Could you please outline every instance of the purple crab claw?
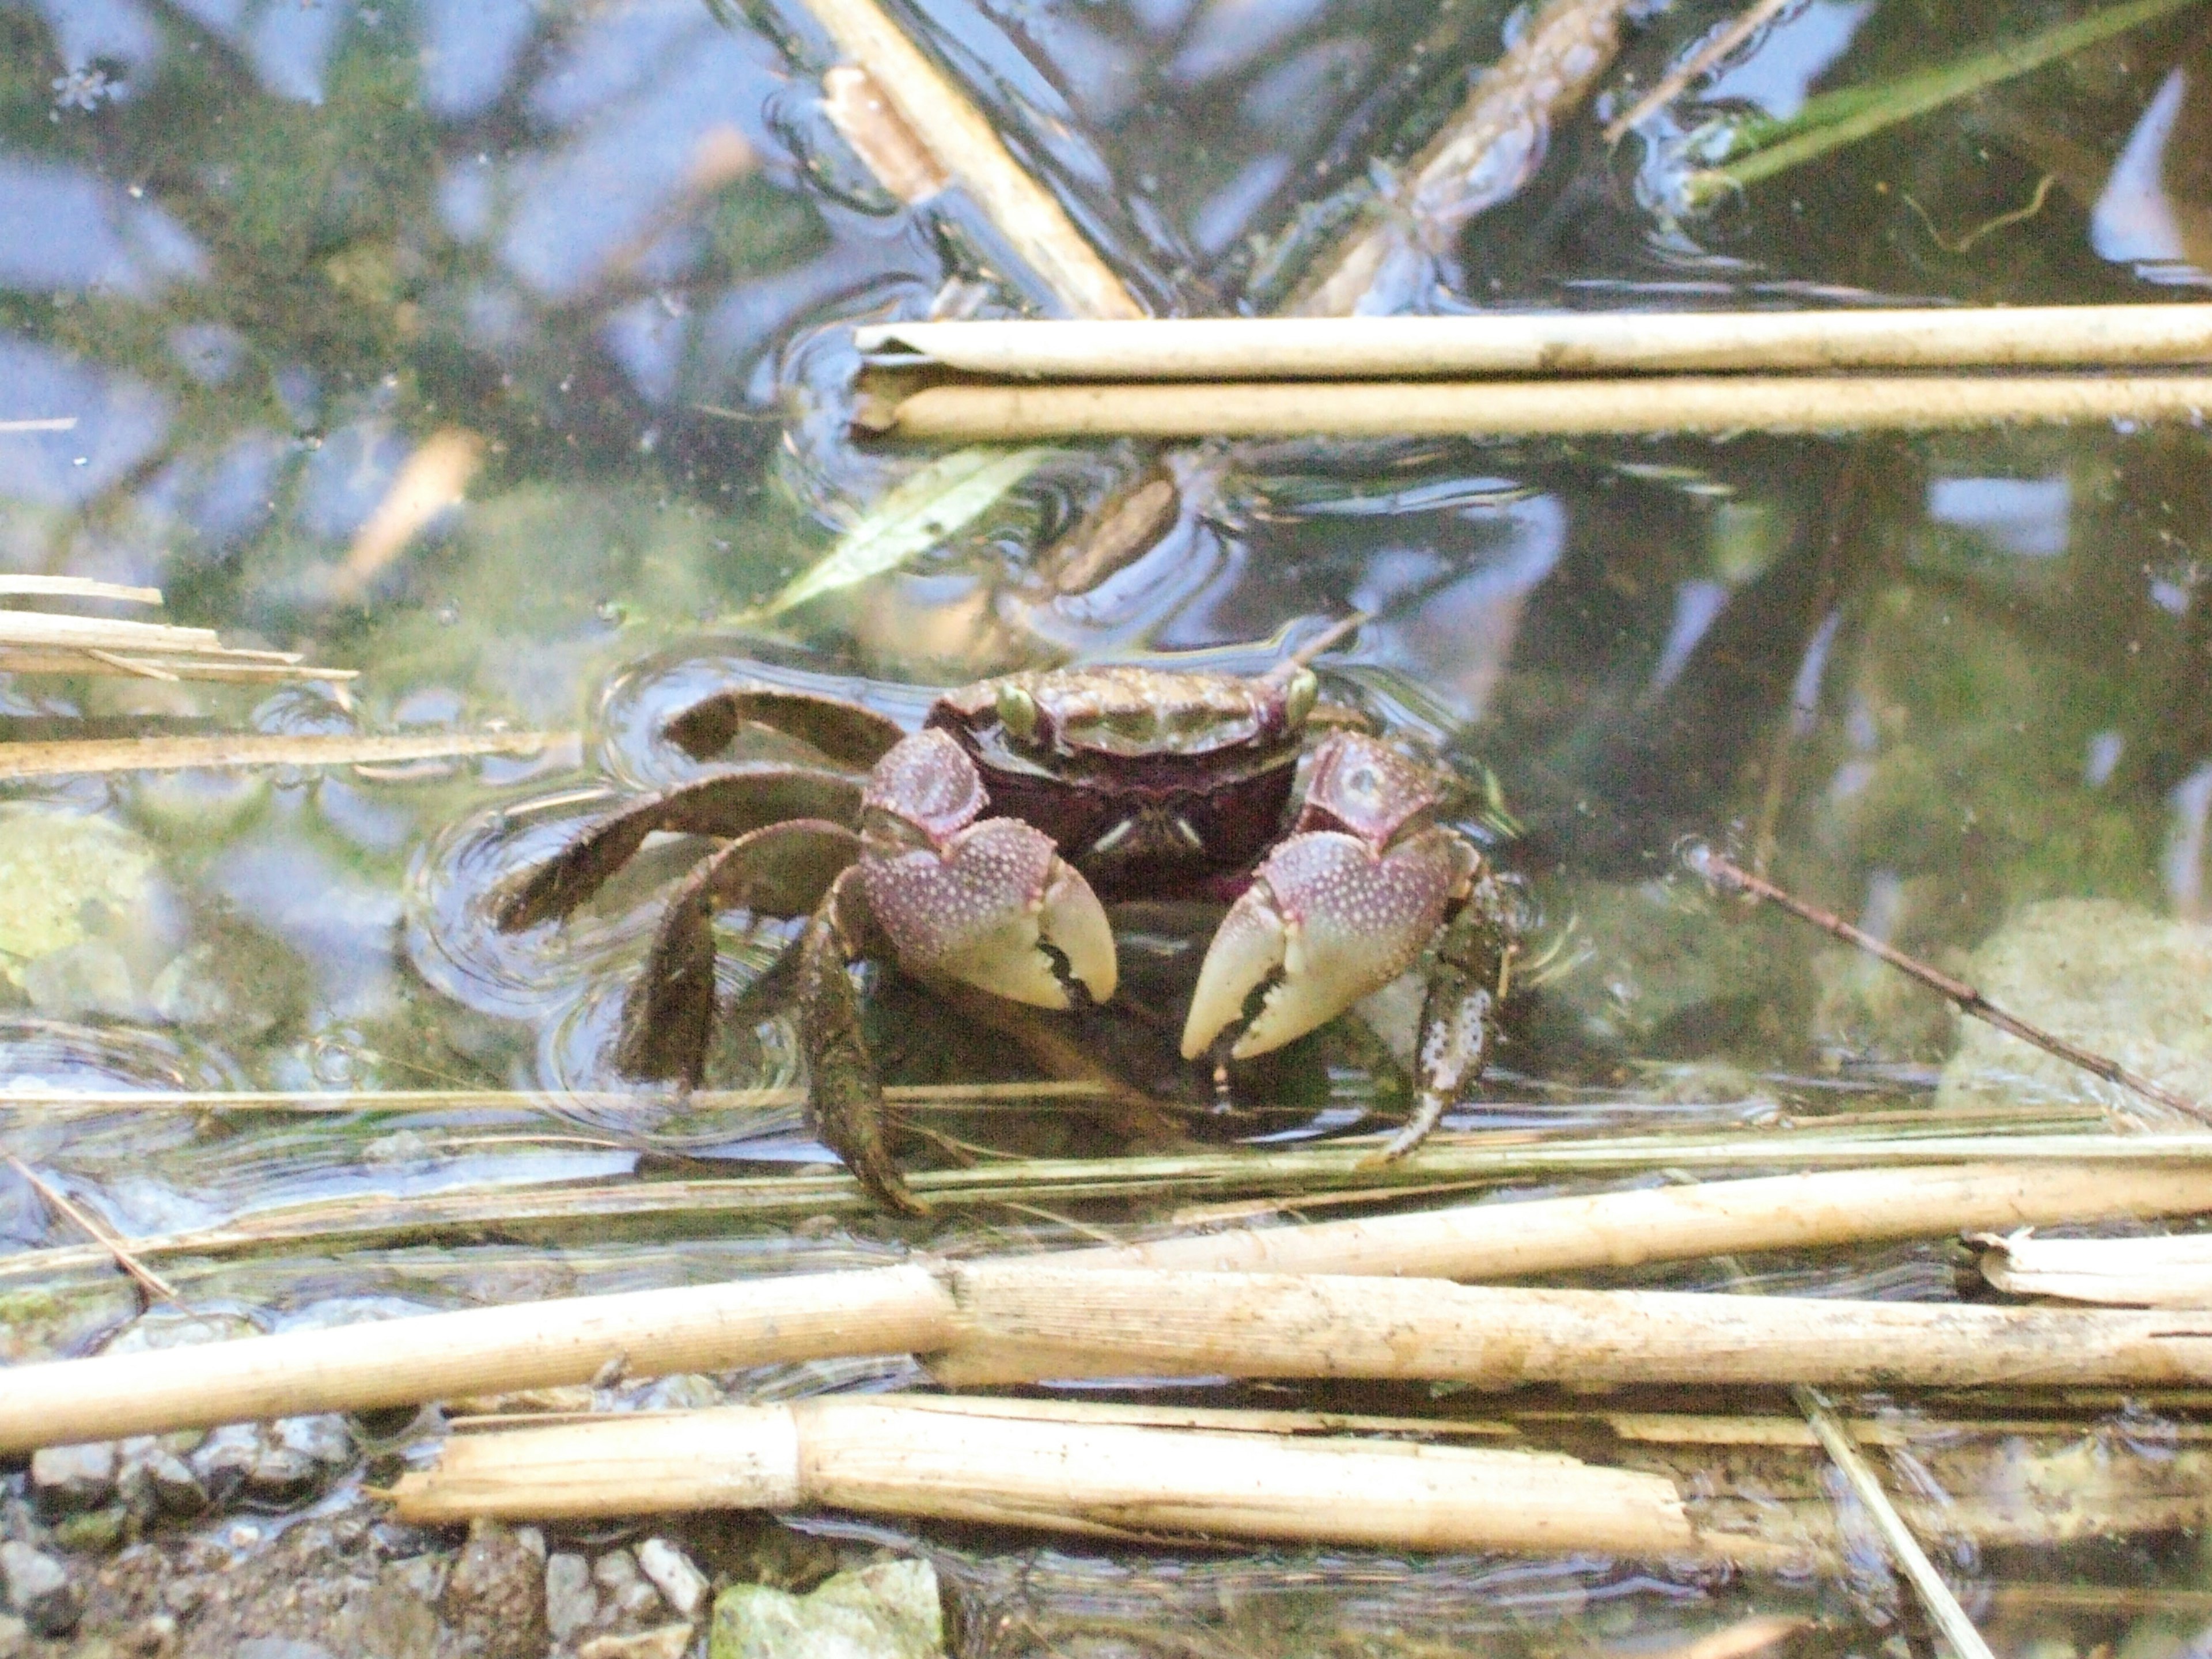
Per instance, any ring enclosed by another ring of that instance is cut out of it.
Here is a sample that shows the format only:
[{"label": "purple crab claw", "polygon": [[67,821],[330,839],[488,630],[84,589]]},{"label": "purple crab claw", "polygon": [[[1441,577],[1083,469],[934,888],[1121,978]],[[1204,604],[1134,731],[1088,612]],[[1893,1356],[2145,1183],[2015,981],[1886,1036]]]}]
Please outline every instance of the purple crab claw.
[{"label": "purple crab claw", "polygon": [[872,773],[864,803],[864,851],[858,874],[871,914],[910,971],[950,978],[1016,1002],[1056,1010],[1071,1006],[1070,981],[1080,984],[1094,1003],[1110,1000],[1118,981],[1115,947],[1103,908],[1082,875],[1060,857],[1048,836],[1015,818],[980,818],[986,801],[974,764],[955,740],[941,731],[927,730],[902,740]]},{"label": "purple crab claw", "polygon": [[1457,836],[1427,821],[1436,790],[1422,770],[1366,736],[1340,732],[1328,740],[1316,757],[1298,832],[1278,844],[1221,923],[1200,969],[1181,1045],[1184,1057],[1196,1060],[1243,1019],[1254,992],[1262,993],[1259,1007],[1235,1036],[1229,1055],[1238,1060],[1269,1052],[1318,1027],[1405,972],[1428,945],[1452,900],[1464,896],[1477,862],[1474,849]]}]

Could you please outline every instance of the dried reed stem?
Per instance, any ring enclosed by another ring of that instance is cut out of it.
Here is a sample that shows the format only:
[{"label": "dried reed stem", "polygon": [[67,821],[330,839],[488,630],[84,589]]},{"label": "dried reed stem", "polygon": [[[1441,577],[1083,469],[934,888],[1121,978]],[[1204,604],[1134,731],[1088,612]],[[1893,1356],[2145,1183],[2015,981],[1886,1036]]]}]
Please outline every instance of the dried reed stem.
[{"label": "dried reed stem", "polygon": [[494,754],[532,753],[574,738],[571,733],[522,732],[410,735],[249,734],[164,736],[106,740],[28,741],[0,744],[0,780],[128,772],[278,766],[307,767],[383,764]]},{"label": "dried reed stem", "polygon": [[[1876,1169],[1856,1171],[1866,1188],[1844,1187],[1832,1231],[1808,1239],[1787,1215],[1717,1234],[1726,1249],[1790,1248],[1790,1241],[1827,1243],[2124,1214],[2191,1213],[2205,1205],[2206,1182],[2192,1170],[2212,1160],[2212,1136],[2065,1135],[1888,1140],[1738,1135],[1733,1144],[1644,1138],[1638,1141],[1429,1147],[1401,1164],[1370,1168],[1365,1148],[1087,1160],[1035,1160],[915,1175],[909,1182],[939,1206],[1224,1195],[1368,1183],[1378,1200],[1397,1188],[1564,1173],[1682,1168],[1723,1170],[1781,1164],[1905,1165],[1899,1174],[1940,1175],[1914,1167],[2019,1158],[1966,1181],[1996,1182],[1964,1210],[1889,1206]],[[143,1258],[226,1255],[477,1232],[603,1233],[609,1226],[653,1218],[768,1217],[866,1211],[869,1202],[848,1174],[526,1188],[518,1185],[405,1196],[350,1195],[256,1211],[212,1227],[132,1239]],[[0,1284],[34,1282],[105,1264],[103,1253],[64,1247],[0,1255]],[[1590,1264],[1589,1243],[1560,1237],[1557,1262],[1499,1241],[1527,1273]],[[1540,1211],[1528,1205],[1490,1206],[1476,1231],[1545,1225]],[[1191,1248],[1255,1236],[1240,1231],[1204,1235]],[[2015,1176],[2040,1202],[2007,1200]],[[1698,1255],[1692,1227],[1670,1254]],[[1682,1190],[1711,1194],[1745,1183],[1727,1182]],[[1631,1206],[1656,1194],[1610,1194]],[[1267,1252],[1294,1233],[1269,1230]],[[1574,1235],[1584,1222],[1579,1209],[1563,1232]],[[1335,1270],[1326,1261],[1302,1264],[1303,1270]],[[1597,1200],[1541,1200],[1577,1206]]]},{"label": "dried reed stem", "polygon": [[[1092,1252],[953,1268],[945,1280],[908,1267],[539,1303],[165,1351],[15,1367],[0,1393],[0,1451],[313,1410],[352,1409],[585,1382],[617,1360],[637,1376],[851,1354],[936,1352],[942,1377],[1066,1376],[1090,1369],[1444,1377],[1501,1384],[1524,1380],[1762,1382],[1883,1380],[1949,1385],[2005,1381],[2121,1385],[2212,1380],[2212,1339],[2179,1332],[2171,1316],[1602,1292],[1462,1291],[1437,1281],[1098,1269]],[[2201,1206],[2205,1183],[2174,1178],[2172,1188],[2123,1187],[2124,1209]],[[1794,1218],[1771,1206],[1804,1195],[1770,1192],[1767,1231],[1732,1227],[1731,1241],[1804,1238]],[[2117,1196],[2111,1186],[2084,1177],[2083,1216]],[[1538,1220],[1545,1206],[1595,1200],[1539,1200],[1489,1207]],[[1917,1231],[1949,1231],[1956,1216],[1929,1204]],[[1698,1191],[1684,1188],[1616,1196],[1636,1201]],[[2006,1172],[1947,1172],[1975,1186]],[[1692,1225],[1689,1237],[1706,1245],[1714,1230]],[[1361,1265],[1388,1272],[1370,1249]]]},{"label": "dried reed stem", "polygon": [[83,1209],[18,1156],[9,1153],[6,1163],[52,1208],[105,1248],[118,1265],[152,1297],[174,1304],[179,1301],[173,1286],[134,1256],[121,1238],[97,1217]]},{"label": "dried reed stem", "polygon": [[640,1376],[941,1346],[951,1334],[957,1310],[948,1288],[921,1267],[895,1267],[519,1304],[8,1369],[0,1395],[0,1448],[12,1450],[317,1411],[362,1409],[590,1381],[612,1365]]},{"label": "dried reed stem", "polygon": [[1077,229],[1058,202],[1022,169],[985,118],[872,0],[805,0],[806,8],[846,54],[866,71],[875,88],[953,179],[960,183],[1072,315],[1091,317],[1136,317],[1144,310]]},{"label": "dried reed stem", "polygon": [[1666,1477],[1593,1466],[1559,1455],[1351,1439],[1291,1439],[1265,1431],[1188,1430],[1106,1420],[1073,1403],[1029,1419],[1009,1419],[986,1402],[937,1401],[926,1410],[897,1400],[828,1399],[455,1437],[431,1470],[403,1476],[394,1494],[402,1519],[432,1525],[477,1516],[583,1518],[704,1509],[819,1506],[1124,1538],[1190,1534],[1251,1537],[1431,1550],[1494,1550],[1550,1554],[1583,1549],[1650,1559],[1717,1559],[1778,1565],[1793,1556],[1747,1538],[1701,1534]]},{"label": "dried reed stem", "polygon": [[2190,374],[1658,377],[1565,381],[1304,381],[1042,386],[945,385],[925,387],[898,398],[864,398],[855,419],[866,429],[904,441],[1017,441],[1085,437],[1491,436],[1939,429],[2018,422],[2199,420],[2212,406],[2212,376]]},{"label": "dried reed stem", "polygon": [[1918,1595],[1925,1610],[1958,1659],[1996,1659],[1994,1656],[1898,1510],[1832,1406],[1817,1390],[1800,1382],[1792,1386],[1791,1395],[1817,1439],[1869,1513],[1889,1552]]},{"label": "dried reed stem", "polygon": [[2202,303],[1665,313],[1521,313],[1474,316],[1149,319],[1126,321],[1006,319],[885,324],[859,328],[854,343],[878,367],[926,366],[969,374],[1017,380],[1264,380],[1747,371],[2199,364],[2212,362],[2212,317]]},{"label": "dried reed stem", "polygon": [[2042,1239],[2021,1232],[2003,1236],[1976,1235],[1988,1247],[1980,1261],[1981,1273],[1992,1286],[2008,1294],[2052,1297],[2108,1305],[2212,1308],[2212,1235],[2093,1239]]},{"label": "dried reed stem", "polygon": [[1089,1268],[1010,1261],[953,1268],[965,1366],[939,1380],[963,1387],[984,1376],[1059,1377],[1061,1356],[1081,1354],[1111,1365],[1113,1374],[1450,1380],[1498,1388],[1532,1382],[1949,1387],[2082,1382],[2167,1384],[2212,1382],[2212,1322],[2197,1329],[2168,1314],[1638,1291],[1549,1291],[1457,1286],[1434,1280]]}]

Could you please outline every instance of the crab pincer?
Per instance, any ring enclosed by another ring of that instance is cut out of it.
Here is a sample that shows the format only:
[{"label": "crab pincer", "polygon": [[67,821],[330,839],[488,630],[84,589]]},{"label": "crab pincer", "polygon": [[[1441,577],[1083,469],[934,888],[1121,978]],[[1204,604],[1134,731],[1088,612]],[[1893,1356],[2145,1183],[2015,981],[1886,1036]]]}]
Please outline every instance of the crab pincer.
[{"label": "crab pincer", "polygon": [[1184,1057],[1195,1060],[1226,1041],[1228,1058],[1242,1060],[1269,1052],[1320,1026],[1407,971],[1433,944],[1453,944],[1447,958],[1468,957],[1463,972],[1443,964],[1454,977],[1454,994],[1431,997],[1423,1013],[1416,1115],[1387,1155],[1410,1151],[1482,1063],[1497,975],[1485,975],[1481,935],[1462,941],[1455,919],[1481,887],[1487,915],[1490,884],[1474,847],[1432,819],[1440,795],[1433,775],[1371,737],[1349,732],[1334,734],[1317,750],[1297,827],[1265,858],[1215,933],[1199,975],[1181,1045]]}]

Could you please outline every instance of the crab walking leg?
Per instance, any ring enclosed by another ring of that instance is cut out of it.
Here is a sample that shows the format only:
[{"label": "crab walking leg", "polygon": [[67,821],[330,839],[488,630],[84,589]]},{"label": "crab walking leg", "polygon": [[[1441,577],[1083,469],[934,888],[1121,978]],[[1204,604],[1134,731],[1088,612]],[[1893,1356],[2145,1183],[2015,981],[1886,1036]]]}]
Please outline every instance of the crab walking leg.
[{"label": "crab walking leg", "polygon": [[927,1214],[927,1207],[907,1188],[885,1142],[888,1115],[878,1069],[862,1034],[860,1003],[848,970],[866,954],[856,935],[865,936],[856,866],[839,876],[814,912],[798,946],[797,988],[800,1035],[809,1073],[808,1110],[817,1130],[872,1198],[887,1209],[911,1215]]},{"label": "crab walking leg", "polygon": [[1378,1164],[1395,1161],[1417,1148],[1482,1073],[1495,1037],[1497,1009],[1504,996],[1516,916],[1516,896],[1504,881],[1486,874],[1475,883],[1466,903],[1443,925],[1434,948],[1418,1029],[1413,1109],[1402,1127],[1371,1161]]},{"label": "crab walking leg", "polygon": [[850,828],[824,819],[800,818],[763,827],[740,836],[696,868],[673,894],[665,909],[641,975],[625,998],[617,1065],[629,1076],[677,1079],[693,1088],[701,1083],[716,1013],[714,915],[735,908],[777,918],[807,915],[815,909],[835,880],[860,855],[860,838]]}]

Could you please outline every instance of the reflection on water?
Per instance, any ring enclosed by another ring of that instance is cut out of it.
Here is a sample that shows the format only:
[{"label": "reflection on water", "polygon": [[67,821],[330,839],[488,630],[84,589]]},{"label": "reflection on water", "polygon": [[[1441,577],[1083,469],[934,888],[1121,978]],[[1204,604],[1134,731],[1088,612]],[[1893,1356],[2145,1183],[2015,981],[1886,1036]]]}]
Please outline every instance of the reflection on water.
[{"label": "reflection on water", "polygon": [[[319,692],[0,676],[0,738],[217,731],[574,731],[582,751],[389,770],[23,780],[0,785],[0,860],[60,823],[69,846],[0,890],[0,1140],[73,1202],[126,1235],[198,1240],[168,1265],[194,1311],[261,1325],[884,1258],[893,1246],[723,1211],[564,1224],[420,1226],[432,1195],[543,1194],[820,1160],[793,1105],[632,1089],[612,1066],[622,997],[693,842],[670,837],[564,927],[498,933],[497,896],[610,803],[783,750],[694,761],[661,735],[669,716],[739,678],[854,697],[912,727],[939,687],[1024,665],[1154,656],[1252,672],[1354,611],[1368,620],[1321,663],[1327,695],[1466,775],[1459,815],[1534,886],[1540,965],[1488,1093],[1452,1119],[1462,1129],[1708,1127],[1790,1113],[1918,1112],[1954,1038],[1944,1012],[1826,945],[1712,902],[1674,863],[1686,834],[1770,852],[1776,873],[1905,948],[1952,962],[2039,900],[2084,896],[2203,921],[2212,767],[2202,526],[2212,514],[2201,432],[1992,432],[1902,442],[1285,443],[1072,449],[909,567],[763,626],[745,617],[925,458],[854,441],[852,323],[1039,307],[1044,297],[958,188],[906,204],[873,181],[823,108],[827,41],[799,5],[245,0],[43,0],[0,10],[0,569],[161,585],[173,620],[363,670],[351,710]],[[1414,261],[1448,307],[2131,300],[2200,279],[2205,66],[2182,21],[1937,112],[1692,219],[1672,208],[1701,122],[1962,56],[2042,16],[1821,3],[1796,7],[1612,150],[1597,128],[1712,34],[1723,8],[1646,7],[1596,105],[1543,135],[1516,128],[1450,216],[1510,195]],[[1297,207],[1391,180],[1520,16],[1502,4],[1366,9],[1336,0],[933,0],[906,16],[1150,307],[1198,314],[1259,290]],[[1895,1631],[1894,1586],[1847,1504],[1832,1579],[1756,1589],[1593,1564],[1032,1552],[1018,1541],[933,1542],[978,1651],[1369,1650],[1474,1640],[1513,1651],[1667,1650],[1756,1608],[1804,1609],[1844,1651],[1871,1651]],[[1996,1524],[2136,1477],[2199,1426],[2179,1408],[1999,1439],[1936,1428],[1948,1406],[1882,1405],[1921,1435],[1889,1468],[1996,1630],[2035,1628],[1991,1586],[2121,1571]],[[134,1319],[102,1254],[11,1167],[0,1164],[0,1280],[57,1297],[0,1325],[8,1356],[96,1340]],[[1192,1121],[1200,1137],[1291,1137],[1373,1127],[1389,1068],[1349,1024],[1270,1074],[1289,1111]],[[997,1076],[1017,1063],[886,975],[870,1018],[900,1080]],[[1765,1290],[1939,1300],[1960,1293],[1946,1249],[1748,1263]],[[1168,1092],[1209,1097],[1164,1045],[1188,944],[1164,927],[1130,945],[1157,996],[1097,1039]],[[1679,1467],[1736,1491],[1778,1529],[1836,1522],[1809,1465],[1695,1446]],[[1044,551],[1156,465],[1177,484],[1172,526],[1090,569]],[[1127,1149],[1087,1117],[1021,1107],[928,1121],[943,1146],[1095,1154]],[[437,445],[478,459],[465,504],[374,559],[354,543]],[[788,1012],[769,1008],[715,1050],[714,1087],[785,1089],[799,1073]],[[359,1248],[241,1254],[199,1231],[341,1202]],[[725,918],[718,983],[732,996],[774,960],[788,928]],[[927,1236],[955,1251],[1069,1237],[1059,1222],[997,1215]],[[866,1365],[738,1379],[738,1395],[913,1381]],[[2189,1573],[2171,1503],[2124,1571],[2154,1584]],[[1564,1396],[1556,1441],[1615,1462],[1645,1456]],[[149,1097],[275,1090],[305,1099],[155,1105]],[[1635,1283],[1721,1288],[1695,1265],[1639,1273]],[[2079,1647],[2124,1634],[2116,1614],[2081,1613]],[[1102,1202],[1084,1226],[1158,1218]],[[1161,1605],[1202,1629],[1168,1643]]]}]

